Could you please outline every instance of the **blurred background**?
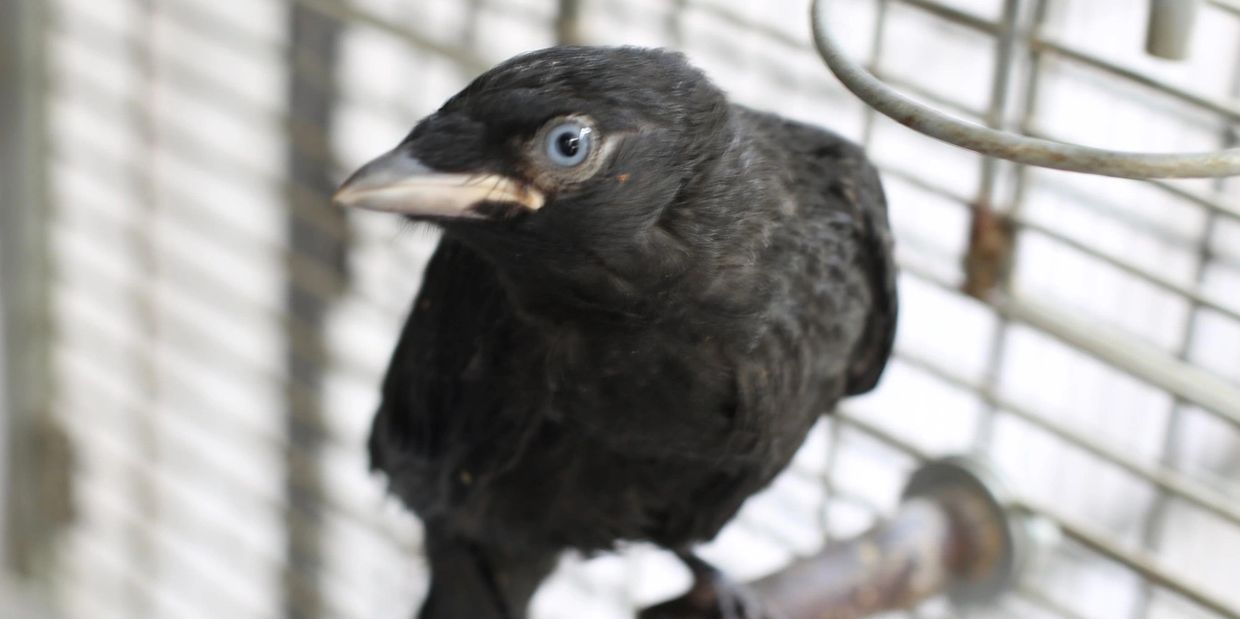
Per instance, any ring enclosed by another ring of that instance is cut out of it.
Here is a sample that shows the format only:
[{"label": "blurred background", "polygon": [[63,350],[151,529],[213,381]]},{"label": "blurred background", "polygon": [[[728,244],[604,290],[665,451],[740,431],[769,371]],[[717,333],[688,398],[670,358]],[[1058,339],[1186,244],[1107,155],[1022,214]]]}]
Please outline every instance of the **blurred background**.
[{"label": "blurred background", "polygon": [[[831,128],[864,144],[884,172],[902,268],[899,350],[877,393],[848,402],[814,431],[792,468],[747,507],[703,554],[742,579],[766,574],[830,541],[858,533],[895,510],[903,482],[920,460],[944,454],[975,454],[992,460],[1025,511],[1041,515],[1061,537],[1015,592],[969,616],[1089,619],[1240,617],[1240,180],[1123,181],[998,163],[921,136],[872,112],[840,87],[811,47],[807,0],[46,0],[5,0],[0,9],[0,296],[3,301],[3,556],[0,616],[35,618],[408,618],[425,588],[418,528],[366,470],[364,443],[382,371],[436,238],[386,215],[334,211],[326,198],[344,173],[397,143],[412,126],[483,69],[516,53],[563,42],[668,46],[683,50],[737,101]],[[830,28],[854,56],[899,90],[960,117],[1021,133],[1119,149],[1206,152],[1237,144],[1240,125],[1240,2],[1204,0],[1186,61],[1156,60],[1143,52],[1147,3],[1124,0],[835,0]],[[533,602],[537,619],[633,617],[633,609],[679,593],[689,580],[672,558],[635,544],[617,555],[568,559]],[[967,614],[933,599],[907,616],[933,618]],[[1016,31],[1015,53],[1002,57],[996,34]]]}]

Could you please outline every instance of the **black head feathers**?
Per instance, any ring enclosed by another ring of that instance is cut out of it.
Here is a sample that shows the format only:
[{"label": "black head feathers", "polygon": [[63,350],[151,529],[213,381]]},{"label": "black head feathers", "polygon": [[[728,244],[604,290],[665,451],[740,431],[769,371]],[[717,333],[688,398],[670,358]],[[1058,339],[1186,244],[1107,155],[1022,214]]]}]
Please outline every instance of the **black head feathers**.
[{"label": "black head feathers", "polygon": [[744,208],[761,203],[761,189],[739,171],[747,144],[737,139],[736,112],[722,92],[678,52],[630,47],[555,47],[515,57],[484,73],[414,128],[398,147],[361,170],[342,187],[336,198],[343,204],[399,212],[415,219],[433,222],[492,261],[519,297],[573,294],[577,305],[585,303],[631,310],[682,284],[692,268],[708,270],[736,235],[732,229],[748,221]]}]

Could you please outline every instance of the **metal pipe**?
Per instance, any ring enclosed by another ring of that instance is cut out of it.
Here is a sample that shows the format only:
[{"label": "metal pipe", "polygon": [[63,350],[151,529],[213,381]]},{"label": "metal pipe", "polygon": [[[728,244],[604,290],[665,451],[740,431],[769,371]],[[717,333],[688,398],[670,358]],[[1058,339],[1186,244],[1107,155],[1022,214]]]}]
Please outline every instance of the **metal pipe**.
[{"label": "metal pipe", "polygon": [[1181,60],[1187,57],[1189,51],[1191,36],[1200,4],[1199,0],[1150,0],[1150,8],[1147,27],[1146,49],[1149,54],[1161,58],[1172,60]]},{"label": "metal pipe", "polygon": [[[1007,496],[986,467],[973,459],[949,458],[927,463],[914,472],[906,486],[901,507],[893,516],[858,537],[830,546],[771,575],[748,584],[767,616],[785,619],[857,619],[886,611],[906,609],[935,595],[946,594],[958,606],[990,603],[1014,586],[1028,561],[1034,541],[1025,521],[1006,510]],[[717,614],[715,598],[693,589],[683,596],[641,611],[640,619],[704,619]]]},{"label": "metal pipe", "polygon": [[914,101],[893,90],[849,58],[830,35],[827,25],[829,0],[814,0],[811,10],[814,42],[824,61],[846,87],[865,102],[894,120],[931,137],[984,154],[1034,166],[1125,178],[1177,178],[1240,176],[1240,148],[1189,154],[1142,153],[1113,151],[1017,135],[960,121]]},{"label": "metal pipe", "polygon": [[[889,11],[892,0],[878,0],[875,19],[875,24],[871,38],[867,64],[868,70],[875,74],[879,74],[885,48],[884,44]],[[867,151],[871,150],[876,122],[876,111],[867,106],[864,112],[864,116],[861,143]]]},{"label": "metal pipe", "polygon": [[583,32],[581,21],[581,0],[558,0],[556,15],[553,24],[556,43],[560,45],[580,45],[586,43],[586,37]]}]

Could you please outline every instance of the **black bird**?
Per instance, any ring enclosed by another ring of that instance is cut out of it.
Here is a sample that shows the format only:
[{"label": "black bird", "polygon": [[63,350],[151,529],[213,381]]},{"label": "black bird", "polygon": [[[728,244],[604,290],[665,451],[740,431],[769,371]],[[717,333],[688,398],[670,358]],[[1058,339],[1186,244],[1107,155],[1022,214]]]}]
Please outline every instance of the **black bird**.
[{"label": "black bird", "polygon": [[432,584],[419,616],[423,619],[521,619],[535,589],[564,550],[604,551],[620,540],[647,540],[679,553],[727,617],[753,616],[753,606],[691,554],[693,544],[712,538],[747,499],[785,467],[819,415],[831,411],[840,397],[869,391],[879,379],[892,347],[897,310],[891,239],[879,177],[858,146],[822,129],[735,105],[680,53],[642,48],[558,47],[516,56],[480,76],[417,126],[396,148],[358,170],[335,194],[341,205],[396,212],[444,231],[391,360],[369,444],[372,466],[387,474],[392,491],[423,520]]}]

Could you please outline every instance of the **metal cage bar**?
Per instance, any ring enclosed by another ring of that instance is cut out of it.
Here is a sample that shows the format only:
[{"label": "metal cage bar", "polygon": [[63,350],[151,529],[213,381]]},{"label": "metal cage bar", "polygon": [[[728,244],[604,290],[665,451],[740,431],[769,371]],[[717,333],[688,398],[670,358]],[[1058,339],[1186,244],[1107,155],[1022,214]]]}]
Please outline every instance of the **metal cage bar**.
[{"label": "metal cage bar", "polygon": [[[871,106],[900,123],[937,139],[991,156],[1043,167],[1126,178],[1177,178],[1240,176],[1240,149],[1230,149],[1217,152],[1187,154],[1125,153],[1021,136],[961,122],[897,93],[848,58],[830,36],[827,24],[828,0],[815,0],[813,10],[814,40],[826,63],[849,89]],[[1152,84],[1114,65],[1078,53],[1074,59],[1116,72],[1125,73],[1132,79]],[[1214,107],[1208,101],[1186,96],[1190,101],[1206,107]],[[1038,42],[1047,48],[1067,54],[1066,48],[1052,46],[1047,42]],[[1179,91],[1163,87],[1169,94]],[[1225,106],[1222,111],[1232,113]]]},{"label": "metal cage bar", "polygon": [[[109,193],[124,195],[152,169],[151,157],[102,140],[51,141],[34,155],[56,178],[79,177],[104,190],[65,205],[52,195],[51,252],[59,266],[46,277],[55,324],[66,327],[48,341],[57,368],[52,377],[79,388],[49,394],[60,419],[87,401],[102,407],[92,424],[71,427],[73,443],[127,480],[124,485],[77,470],[75,489],[160,559],[163,570],[204,571],[204,583],[223,592],[219,607],[252,616],[375,616],[361,591],[370,583],[331,551],[342,526],[352,530],[358,544],[391,544],[414,555],[417,535],[345,491],[360,480],[340,477],[339,458],[361,473],[358,438],[329,415],[333,388],[374,385],[383,356],[341,345],[340,319],[387,324],[405,311],[406,300],[381,293],[364,253],[386,242],[360,221],[350,231],[322,204],[324,176],[343,171],[340,129],[353,116],[405,124],[417,116],[401,91],[331,91],[344,73],[306,51],[288,26],[273,36],[222,16],[196,0],[116,0],[118,5],[153,8],[157,18],[258,57],[276,56],[286,92],[276,105],[198,64],[173,55],[158,58],[145,79],[246,122],[252,131],[278,134],[283,145],[275,165],[236,158],[190,127],[164,119],[153,132],[148,91],[123,87],[92,71],[58,65],[29,92],[101,125],[125,119],[157,149],[156,164],[171,160],[225,181],[260,188],[283,201],[278,231],[255,231],[218,211],[201,195],[165,184],[147,192],[152,218],[109,207]],[[983,412],[970,442],[978,453],[992,449],[997,427],[1014,421],[1149,489],[1162,504],[1193,509],[1235,530],[1240,516],[1232,490],[1180,467],[1170,446],[1152,460],[1055,417],[1055,410],[1014,396],[997,379],[1013,353],[1008,340],[1021,327],[1055,340],[1170,397],[1173,430],[1190,408],[1231,433],[1240,428],[1240,390],[1232,379],[1198,365],[1177,334],[1175,346],[1149,344],[1142,334],[1103,327],[1010,286],[1020,245],[1036,237],[1184,302],[1191,313],[1240,323],[1240,306],[1202,284],[1202,273],[1219,265],[1234,270],[1240,258],[1194,234],[1159,229],[1157,238],[1199,256],[1194,278],[1174,277],[1038,219],[1025,202],[1050,176],[989,158],[967,159],[978,185],[961,188],[876,151],[885,178],[976,217],[984,211],[1006,226],[1011,245],[989,259],[997,280],[974,290],[974,302],[992,322],[988,373],[976,376],[914,346],[898,346],[896,367],[976,400]],[[1049,140],[1036,107],[1047,64],[1062,64],[1132,85],[1229,128],[1240,122],[1240,102],[1172,85],[1053,36],[1040,27],[1050,2],[1005,1],[996,17],[983,17],[944,0],[874,0],[877,13],[864,60],[869,73],[944,110],[999,130]],[[494,26],[540,32],[544,42],[596,42],[644,11],[614,0],[471,0],[451,27],[426,27],[439,4],[293,0],[265,4],[319,19],[340,31],[345,56],[354,33],[395,46],[411,57],[451,66],[461,79],[499,60]],[[794,61],[817,58],[809,31],[758,19],[737,2],[680,0],[658,6],[653,37],[693,50],[713,35],[725,41],[710,50],[735,54],[751,38],[776,51],[771,58],[738,58],[734,68],[784,89],[843,106],[851,101],[842,91],[798,72]],[[828,424],[815,466],[794,465],[787,475],[823,489],[813,515],[820,539],[848,538],[851,510],[877,520],[892,509],[845,479],[859,440],[881,446],[895,467],[939,456],[916,436],[872,417],[852,402]],[[218,571],[228,561],[175,542],[192,524],[211,540],[235,539],[239,531],[205,517],[177,525],[166,513],[191,509],[206,491],[191,484],[209,477],[238,500],[281,515],[288,546],[254,552],[254,559],[288,580],[283,601],[259,601]],[[1235,604],[1156,555],[1165,526],[1157,507],[1142,513],[1147,541],[1121,541],[1101,522],[1082,522],[1024,497],[1022,506],[1059,524],[1076,554],[1131,572],[1145,589],[1133,606],[1138,616],[1152,612],[1155,598],[1169,592],[1216,616],[1236,617]],[[982,105],[931,89],[891,69],[890,21],[905,8],[982,36],[996,61]],[[124,590],[151,614],[172,603],[175,616],[202,616],[215,608],[167,601],[171,585],[88,523],[80,528],[84,557],[120,571],[112,588],[106,572],[83,579],[83,587],[122,612]],[[130,51],[141,66],[142,44],[129,29],[59,0],[51,5],[46,41],[104,58]],[[954,299],[971,278],[955,249],[916,231],[901,236],[900,264],[907,278]],[[240,288],[195,247],[148,247],[171,229],[190,230],[230,251],[280,265],[282,297]],[[256,406],[217,411],[212,387],[197,375],[211,366],[278,392],[290,423],[273,426]],[[1240,222],[1234,187],[1147,180],[1142,185],[1222,226]],[[207,436],[284,456],[284,484],[276,487],[223,467],[193,436]],[[277,357],[230,345],[190,304],[277,332]],[[1008,603],[1071,619],[1088,616],[1051,584],[1023,583]],[[795,532],[744,515],[735,527],[796,558],[811,554]],[[140,253],[158,249],[158,258],[142,269],[121,272],[93,258],[111,238],[125,238]],[[570,578],[578,586],[629,610],[645,605],[631,590],[583,570]],[[157,455],[131,454],[126,427],[158,418]],[[156,319],[132,324],[98,309],[118,297],[146,304]],[[888,126],[871,108],[859,106],[861,141],[880,146]],[[144,387],[110,366],[132,358],[158,375]],[[327,247],[347,244],[357,277],[347,278]],[[330,94],[320,110],[294,105],[313,88]],[[1125,222],[1131,214],[1082,201],[1080,209]],[[1240,15],[1234,0],[1214,0],[1206,4],[1229,17]],[[129,494],[145,487],[161,501],[150,510]],[[373,569],[415,578],[390,561]],[[397,262],[425,258],[401,245]],[[932,607],[912,610],[914,617],[942,614]],[[702,34],[701,19],[719,32]],[[172,467],[182,453],[191,463]]]},{"label": "metal cage bar", "polygon": [[44,11],[40,2],[21,0],[0,6],[0,254],[0,352],[0,402],[6,412],[0,420],[0,487],[5,488],[0,503],[0,559],[11,574],[27,579],[47,579],[52,566],[51,557],[56,534],[69,515],[64,477],[69,458],[59,427],[50,416],[49,402],[53,388],[49,351],[51,325],[47,317],[50,304],[46,276],[48,271],[45,112],[40,82],[44,79]]}]

